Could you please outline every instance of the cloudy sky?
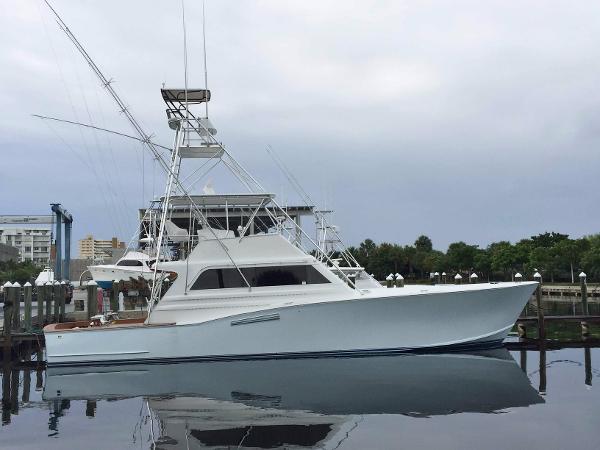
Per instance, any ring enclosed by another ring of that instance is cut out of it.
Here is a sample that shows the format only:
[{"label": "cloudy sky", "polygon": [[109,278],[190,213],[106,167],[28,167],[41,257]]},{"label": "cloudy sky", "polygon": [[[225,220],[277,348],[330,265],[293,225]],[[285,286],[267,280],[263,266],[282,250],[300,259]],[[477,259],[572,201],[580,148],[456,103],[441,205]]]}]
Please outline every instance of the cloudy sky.
[{"label": "cloudy sky", "polygon": [[[207,47],[211,118],[229,151],[286,204],[299,201],[265,150],[270,145],[319,205],[336,209],[334,218],[347,242],[355,244],[366,238],[409,244],[420,234],[430,235],[436,248],[444,250],[450,242],[461,240],[481,245],[502,239],[513,240],[553,229],[576,237],[599,232],[600,152],[600,57],[600,3],[589,1],[315,1],[207,1]],[[76,120],[125,132],[132,132],[40,0],[8,0],[0,17],[0,147],[4,155],[0,170],[1,214],[47,214],[49,202],[60,202],[75,215],[75,239],[91,233],[102,239],[115,235],[127,241],[135,231],[136,209],[160,190],[162,180],[138,143],[30,117],[35,113]],[[173,135],[167,126],[159,90],[162,85],[183,87],[181,6],[177,1],[52,1],[53,5],[117,89],[140,122],[159,142],[169,145]],[[201,2],[186,1],[190,86],[203,87]],[[208,176],[218,193],[231,189],[217,171]]]}]

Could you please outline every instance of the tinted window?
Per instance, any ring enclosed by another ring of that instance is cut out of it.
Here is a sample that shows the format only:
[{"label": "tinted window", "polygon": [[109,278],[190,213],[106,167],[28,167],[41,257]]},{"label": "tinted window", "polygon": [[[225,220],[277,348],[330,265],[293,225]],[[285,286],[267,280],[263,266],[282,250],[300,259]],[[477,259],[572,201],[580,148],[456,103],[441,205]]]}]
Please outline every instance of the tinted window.
[{"label": "tinted window", "polygon": [[[325,277],[312,266],[301,265],[303,266],[285,266],[241,268],[242,272],[251,287],[275,286],[288,285],[317,284],[330,283]],[[192,285],[191,289],[239,288],[247,286],[237,269],[233,268],[225,268],[223,269],[211,269],[204,271]]]},{"label": "tinted window", "polygon": [[133,260],[122,260],[117,263],[118,266],[143,266],[143,264],[141,261]]}]

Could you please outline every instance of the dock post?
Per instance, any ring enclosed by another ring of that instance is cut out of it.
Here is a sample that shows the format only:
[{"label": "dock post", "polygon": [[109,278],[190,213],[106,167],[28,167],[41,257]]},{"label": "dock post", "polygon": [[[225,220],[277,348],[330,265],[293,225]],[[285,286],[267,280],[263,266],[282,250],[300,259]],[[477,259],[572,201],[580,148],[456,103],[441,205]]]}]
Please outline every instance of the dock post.
[{"label": "dock post", "polygon": [[26,331],[31,331],[32,327],[32,286],[30,282],[26,282],[24,286],[24,305],[25,309],[24,314],[24,322],[23,326]]},{"label": "dock post", "polygon": [[45,289],[42,282],[41,284],[36,284],[36,289],[37,297],[36,295],[37,305],[37,325],[39,329],[43,329],[44,325],[44,311],[45,293]]},{"label": "dock post", "polygon": [[117,280],[113,280],[113,282],[110,299],[110,308],[112,312],[118,312],[119,308],[119,281]]},{"label": "dock post", "polygon": [[97,314],[97,294],[98,290],[96,281],[90,280],[87,285],[87,316],[88,320],[93,316]]},{"label": "dock post", "polygon": [[536,292],[536,304],[538,319],[538,339],[541,340],[545,339],[545,332],[544,313],[542,303],[542,275],[537,271],[534,275],[534,280],[538,282],[538,286]]},{"label": "dock post", "polygon": [[446,272],[442,272],[441,277],[442,275],[442,282],[443,284],[447,284],[447,276]]},{"label": "dock post", "polygon": [[396,281],[395,279],[396,287],[400,288],[403,287],[404,287],[404,277],[399,273],[397,273],[396,276]]},{"label": "dock post", "polygon": [[517,282],[521,282],[522,280],[522,274],[518,272],[517,272],[514,277],[514,281]]},{"label": "dock post", "polygon": [[52,299],[52,282],[48,281],[49,282],[46,282],[43,288],[45,292],[45,299],[46,303],[45,308],[45,320],[46,324],[51,322]]},{"label": "dock post", "polygon": [[454,278],[455,282],[455,284],[456,284],[460,285],[462,281],[462,276],[458,273],[457,273]]},{"label": "dock post", "polygon": [[435,272],[434,275],[435,280],[435,284],[440,284],[440,274],[439,272]]},{"label": "dock post", "polygon": [[478,281],[478,276],[475,272],[470,275],[470,283],[476,284]]},{"label": "dock post", "polygon": [[583,311],[583,315],[589,315],[589,312],[587,298],[587,287],[586,278],[587,278],[586,274],[582,271],[579,275],[581,292],[581,298]]},{"label": "dock post", "polygon": [[13,331],[19,331],[21,326],[20,321],[20,315],[21,293],[21,286],[18,282],[14,282],[10,291],[12,295],[13,309],[12,325]]},{"label": "dock post", "polygon": [[393,274],[389,274],[386,278],[386,286],[387,288],[391,288],[393,284]]},{"label": "dock post", "polygon": [[522,349],[521,351],[520,349],[520,367],[523,372],[527,373],[527,350]]},{"label": "dock post", "polygon": [[86,416],[89,417],[95,417],[95,416],[97,405],[96,401],[92,400],[87,400],[86,403]]},{"label": "dock post", "polygon": [[60,282],[56,281],[55,280],[53,287],[53,296],[54,300],[53,309],[53,319],[54,323],[58,323],[59,321],[60,307],[60,295],[61,289]]},{"label": "dock post", "polygon": [[3,358],[5,362],[11,361],[12,341],[12,315],[13,307],[11,290],[12,286],[11,282],[6,282],[3,286],[5,293],[5,301],[3,307],[3,315],[4,319],[3,324],[4,346],[3,351]]},{"label": "dock post", "polygon": [[66,283],[63,279],[60,284],[60,291],[59,312],[59,322],[62,322],[61,323],[65,321],[66,305],[66,290],[67,288]]}]

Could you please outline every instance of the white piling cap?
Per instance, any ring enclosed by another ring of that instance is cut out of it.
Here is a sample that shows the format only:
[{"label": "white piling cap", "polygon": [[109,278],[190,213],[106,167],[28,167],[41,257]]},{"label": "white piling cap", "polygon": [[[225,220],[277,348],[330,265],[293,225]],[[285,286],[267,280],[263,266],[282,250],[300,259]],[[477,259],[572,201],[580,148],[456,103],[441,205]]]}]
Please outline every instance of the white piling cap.
[{"label": "white piling cap", "polygon": [[388,281],[394,280],[393,279],[393,275],[391,274],[387,276],[386,279]]},{"label": "white piling cap", "polygon": [[445,276],[447,275],[446,272],[441,272],[443,273],[440,275]]},{"label": "white piling cap", "polygon": [[455,279],[462,279],[462,276],[461,275],[457,273],[454,278]]},{"label": "white piling cap", "polygon": [[582,271],[579,275],[580,278],[585,278],[587,275]]},{"label": "white piling cap", "polygon": [[470,278],[475,279],[473,278],[478,278],[478,275],[476,273],[472,273],[470,277]]},{"label": "white piling cap", "polygon": [[8,288],[12,287],[12,282],[11,284],[8,280],[3,286],[4,288]]},{"label": "white piling cap", "polygon": [[87,284],[87,286],[97,286],[97,284],[94,280],[90,280]]},{"label": "white piling cap", "polygon": [[401,274],[400,273],[396,273],[395,276],[397,278],[401,276]]},{"label": "white piling cap", "polygon": [[403,280],[404,278],[401,274],[397,273],[399,274],[396,274],[396,279],[399,280]]},{"label": "white piling cap", "polygon": [[14,282],[16,283],[13,283],[12,287],[15,288],[20,288],[21,286],[18,282]]},{"label": "white piling cap", "polygon": [[57,279],[54,283],[54,285],[60,285],[61,284]]},{"label": "white piling cap", "polygon": [[119,280],[115,280],[117,279],[113,280],[113,283],[118,283],[121,281]]},{"label": "white piling cap", "polygon": [[54,284],[50,281],[48,281],[44,284],[47,286],[51,286]]},{"label": "white piling cap", "polygon": [[67,284],[63,279],[60,283],[60,285],[66,285]]},{"label": "white piling cap", "polygon": [[168,282],[166,283],[170,282],[170,280],[167,276],[164,280],[164,282]]},{"label": "white piling cap", "polygon": [[30,282],[26,282],[24,285],[24,287],[30,287],[32,286]]},{"label": "white piling cap", "polygon": [[535,278],[540,278],[542,277],[540,273],[536,271],[533,276]]},{"label": "white piling cap", "polygon": [[519,272],[518,271],[515,275],[515,278],[522,278],[522,274]]},{"label": "white piling cap", "polygon": [[440,275],[439,272],[435,272],[434,275],[435,276],[439,276]]}]

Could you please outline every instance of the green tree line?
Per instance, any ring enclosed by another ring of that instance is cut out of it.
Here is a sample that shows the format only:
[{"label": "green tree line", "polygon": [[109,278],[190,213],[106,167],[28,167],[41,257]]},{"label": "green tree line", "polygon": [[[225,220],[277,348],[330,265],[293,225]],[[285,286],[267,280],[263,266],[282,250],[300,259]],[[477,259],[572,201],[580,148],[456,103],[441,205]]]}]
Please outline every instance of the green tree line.
[{"label": "green tree line", "polygon": [[484,248],[461,241],[450,244],[446,252],[435,250],[430,238],[423,235],[418,237],[413,245],[401,245],[384,242],[379,244],[370,239],[366,239],[357,247],[349,247],[349,250],[361,265],[378,279],[383,279],[390,273],[400,273],[407,279],[428,279],[433,272],[446,272],[450,277],[457,273],[468,276],[476,272],[480,280],[501,281],[511,280],[516,272],[520,272],[526,280],[531,278],[535,270],[541,271],[544,281],[555,282],[578,282],[578,275],[580,271],[586,272],[589,281],[600,281],[600,234],[593,235],[571,240],[568,235],[555,232],[548,232],[513,243],[506,241],[494,242]]},{"label": "green tree line", "polygon": [[17,281],[22,285],[27,282],[33,282],[41,270],[40,267],[34,265],[31,261],[17,262],[11,260],[4,262],[0,262],[0,286],[7,282],[13,282]]}]

